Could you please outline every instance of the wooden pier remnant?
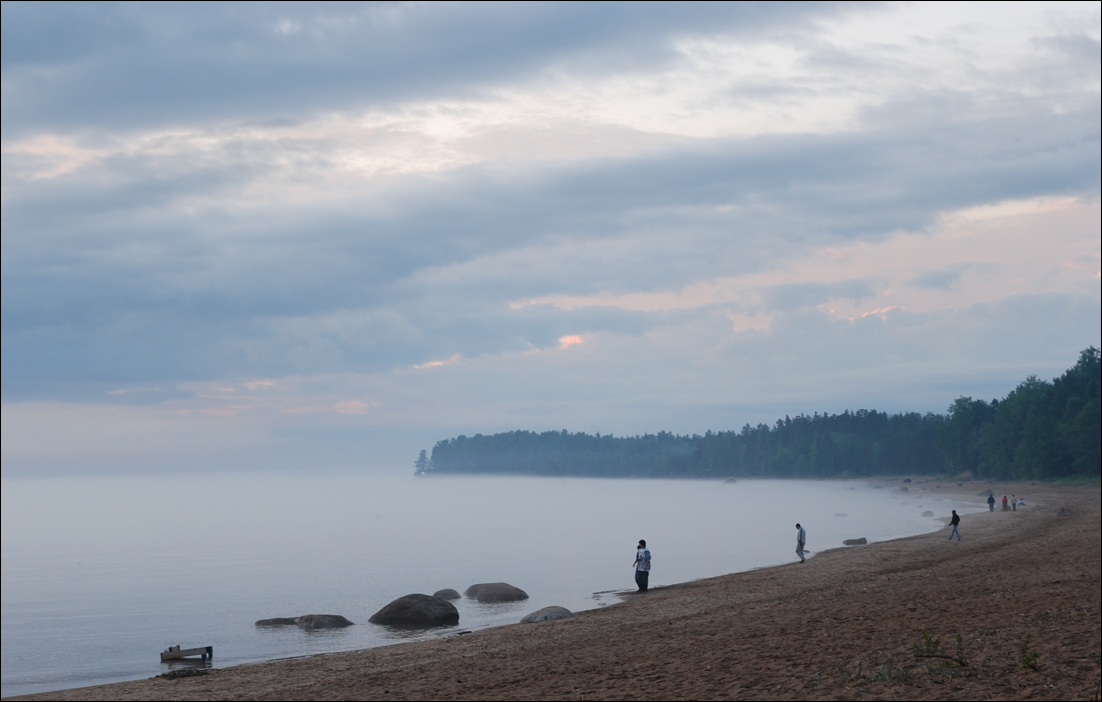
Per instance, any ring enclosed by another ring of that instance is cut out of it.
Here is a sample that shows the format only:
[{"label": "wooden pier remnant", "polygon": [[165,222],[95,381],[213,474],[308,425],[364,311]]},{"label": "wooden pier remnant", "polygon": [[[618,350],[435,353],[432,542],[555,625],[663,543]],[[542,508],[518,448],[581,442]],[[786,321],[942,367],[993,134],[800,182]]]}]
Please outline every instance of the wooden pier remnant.
[{"label": "wooden pier remnant", "polygon": [[201,661],[208,661],[213,659],[213,646],[209,646],[183,649],[178,645],[174,645],[169,647],[166,651],[161,652],[160,657],[161,662],[199,656]]}]

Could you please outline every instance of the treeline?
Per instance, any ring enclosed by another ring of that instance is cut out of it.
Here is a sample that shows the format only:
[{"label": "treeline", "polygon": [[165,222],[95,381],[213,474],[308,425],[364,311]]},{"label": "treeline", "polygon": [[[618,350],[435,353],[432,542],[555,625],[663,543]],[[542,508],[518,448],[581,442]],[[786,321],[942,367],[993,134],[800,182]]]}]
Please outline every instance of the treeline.
[{"label": "treeline", "polygon": [[822,477],[891,474],[966,474],[1003,479],[1050,479],[1076,475],[1099,476],[1102,464],[1102,370],[1098,348],[1084,349],[1076,365],[1050,383],[1030,376],[1005,398],[988,402],[963,396],[951,404],[947,415],[910,413],[889,414],[872,410],[786,417],[772,425],[745,426],[739,431],[708,432],[703,435],[682,436],[666,432],[629,437],[581,433],[516,431],[490,435],[461,436],[437,442],[430,456],[424,451],[415,463],[418,474],[485,473],[609,477]]}]

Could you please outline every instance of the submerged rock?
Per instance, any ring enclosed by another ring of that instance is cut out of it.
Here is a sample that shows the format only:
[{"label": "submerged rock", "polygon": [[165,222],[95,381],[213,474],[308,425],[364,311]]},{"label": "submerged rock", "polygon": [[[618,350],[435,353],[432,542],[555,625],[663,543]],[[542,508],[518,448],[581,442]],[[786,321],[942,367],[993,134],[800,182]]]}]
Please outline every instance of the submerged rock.
[{"label": "submerged rock", "polygon": [[574,614],[569,610],[559,606],[549,606],[531,613],[527,615],[520,620],[521,623],[529,623],[545,621],[557,619],[572,618]]},{"label": "submerged rock", "polygon": [[311,614],[292,618],[284,617],[257,620],[254,626],[268,627],[296,625],[308,630],[328,628],[341,628],[354,625],[351,621],[341,615],[323,614]]},{"label": "submerged rock", "polygon": [[266,627],[294,625],[296,624],[296,618],[278,617],[279,618],[262,619],[255,622],[255,626]]},{"label": "submerged rock", "polygon": [[445,600],[456,600],[461,598],[460,593],[453,589],[448,588],[439,590],[432,595],[435,597]]},{"label": "submerged rock", "polygon": [[473,585],[466,590],[464,595],[475,599],[481,603],[495,603],[519,601],[528,599],[527,593],[520,589],[507,583],[499,582],[497,583],[483,583]]},{"label": "submerged rock", "polygon": [[445,626],[459,624],[459,613],[453,604],[437,597],[415,593],[398,598],[382,608],[369,619],[369,623],[396,626],[425,627]]},{"label": "submerged rock", "polygon": [[921,516],[926,517],[931,517],[935,516],[934,512],[930,511],[931,510],[925,510],[921,515]]},{"label": "submerged rock", "polygon": [[355,624],[341,615],[325,614],[311,614],[301,616],[296,618],[295,623],[304,629],[310,630],[317,629],[342,628]]},{"label": "submerged rock", "polygon": [[854,539],[848,539],[843,541],[843,544],[847,546],[859,545],[863,545],[867,544],[867,539],[864,537]]}]

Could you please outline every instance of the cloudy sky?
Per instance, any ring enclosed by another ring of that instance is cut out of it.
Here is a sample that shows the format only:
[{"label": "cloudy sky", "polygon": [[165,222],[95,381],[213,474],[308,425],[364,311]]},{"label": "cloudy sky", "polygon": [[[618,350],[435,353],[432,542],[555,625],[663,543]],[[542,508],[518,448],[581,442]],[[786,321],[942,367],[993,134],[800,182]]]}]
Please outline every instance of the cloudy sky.
[{"label": "cloudy sky", "polygon": [[802,412],[856,409],[943,411],[956,396],[1001,397],[1029,374],[1056,376],[1102,338],[1100,259],[1100,4],[491,4],[2,5],[2,467],[5,475],[250,469],[411,471],[416,452],[452,435],[520,429],[616,433],[722,431]]}]

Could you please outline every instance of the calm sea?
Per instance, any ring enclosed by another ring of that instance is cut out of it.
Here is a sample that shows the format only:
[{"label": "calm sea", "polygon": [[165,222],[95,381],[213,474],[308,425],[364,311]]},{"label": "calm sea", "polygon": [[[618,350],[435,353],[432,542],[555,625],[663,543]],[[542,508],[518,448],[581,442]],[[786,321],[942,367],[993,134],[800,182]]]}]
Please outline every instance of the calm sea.
[{"label": "calm sea", "polygon": [[[812,552],[840,546],[843,539],[862,536],[874,541],[938,530],[943,522],[921,515],[927,509],[940,516],[977,509],[927,493],[873,488],[860,481],[691,481],[478,477],[302,476],[249,474],[2,480],[2,695],[11,695],[148,677],[167,671],[157,654],[169,645],[214,645],[214,666],[386,645],[515,622],[525,614],[551,604],[577,611],[615,603],[615,591],[634,588],[632,567],[637,539],[646,538],[653,554],[652,585],[662,585],[794,561],[795,521],[806,527]],[[528,592],[529,601],[492,607],[461,600],[459,627],[411,634],[366,623],[371,615],[396,596],[506,580]],[[307,633],[295,627],[257,629],[254,620],[309,613],[340,613],[358,624],[343,630]]]}]

